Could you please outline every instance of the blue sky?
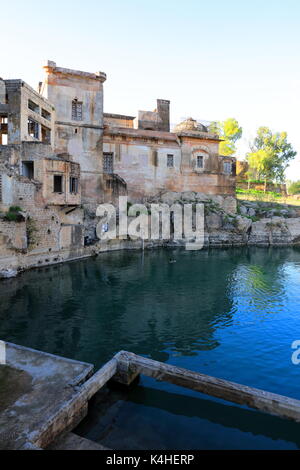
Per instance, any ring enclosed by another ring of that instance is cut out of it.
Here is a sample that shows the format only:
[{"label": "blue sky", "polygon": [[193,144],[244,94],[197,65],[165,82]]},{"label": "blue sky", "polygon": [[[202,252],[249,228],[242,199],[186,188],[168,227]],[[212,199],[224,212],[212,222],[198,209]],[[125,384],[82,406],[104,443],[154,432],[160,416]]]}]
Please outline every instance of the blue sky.
[{"label": "blue sky", "polygon": [[228,117],[237,117],[244,130],[244,136],[239,145],[239,156],[247,151],[249,141],[259,126],[265,125],[276,131],[287,130],[290,141],[299,154],[287,173],[288,178],[300,179],[300,134],[299,129],[300,83],[300,0],[253,0],[249,1],[157,0],[109,0],[53,0],[49,2],[15,0],[11,3],[2,1],[1,10],[1,31],[2,45],[0,51],[1,62],[0,75],[4,78],[21,78],[34,87],[43,77],[42,65],[49,59],[54,61],[60,66],[88,71],[104,71],[107,75],[105,86],[105,111],[135,115],[138,109],[154,109],[157,98],[171,99],[171,122],[178,122],[181,118],[191,116],[197,119],[212,120],[222,120]]}]

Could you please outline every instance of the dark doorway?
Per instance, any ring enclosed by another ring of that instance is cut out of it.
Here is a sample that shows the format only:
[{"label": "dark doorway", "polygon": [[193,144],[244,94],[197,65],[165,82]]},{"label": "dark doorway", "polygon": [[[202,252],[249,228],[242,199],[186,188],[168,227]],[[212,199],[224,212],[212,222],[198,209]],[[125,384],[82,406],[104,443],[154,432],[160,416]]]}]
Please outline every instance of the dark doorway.
[{"label": "dark doorway", "polygon": [[58,193],[62,193],[63,192],[62,185],[63,181],[62,180],[62,176],[60,175],[54,175],[54,192]]},{"label": "dark doorway", "polygon": [[30,179],[33,179],[34,177],[34,162],[32,161],[23,161],[22,164],[22,175]]}]

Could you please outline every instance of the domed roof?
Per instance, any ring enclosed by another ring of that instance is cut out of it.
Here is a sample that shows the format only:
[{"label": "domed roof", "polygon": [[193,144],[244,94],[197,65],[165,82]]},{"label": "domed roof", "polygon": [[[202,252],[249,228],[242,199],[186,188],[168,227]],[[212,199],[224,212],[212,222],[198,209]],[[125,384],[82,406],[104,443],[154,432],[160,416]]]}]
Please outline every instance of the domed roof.
[{"label": "domed roof", "polygon": [[187,119],[175,126],[173,132],[181,132],[194,131],[207,132],[207,128],[203,125],[191,117]]}]

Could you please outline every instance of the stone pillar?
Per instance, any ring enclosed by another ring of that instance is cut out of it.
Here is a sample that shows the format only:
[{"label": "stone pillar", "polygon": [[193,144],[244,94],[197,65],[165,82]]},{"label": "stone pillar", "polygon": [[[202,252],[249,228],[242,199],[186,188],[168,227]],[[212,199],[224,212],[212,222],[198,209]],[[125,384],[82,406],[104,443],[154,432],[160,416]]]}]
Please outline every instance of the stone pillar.
[{"label": "stone pillar", "polygon": [[6,104],[6,86],[4,80],[0,78],[0,104]]},{"label": "stone pillar", "polygon": [[169,100],[157,99],[157,112],[162,121],[160,125],[160,129],[159,130],[167,132],[170,132],[170,102]]}]

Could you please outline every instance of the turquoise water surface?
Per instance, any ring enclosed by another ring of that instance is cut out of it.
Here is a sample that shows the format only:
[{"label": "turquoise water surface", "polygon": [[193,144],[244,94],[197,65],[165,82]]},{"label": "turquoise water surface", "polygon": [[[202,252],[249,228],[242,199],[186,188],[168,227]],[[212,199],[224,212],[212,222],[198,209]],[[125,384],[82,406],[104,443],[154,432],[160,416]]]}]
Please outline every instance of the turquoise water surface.
[{"label": "turquoise water surface", "polygon": [[[193,252],[182,250],[154,250],[143,253],[135,251],[104,253],[96,258],[28,271],[15,279],[5,280],[0,283],[0,339],[92,363],[99,367],[121,349],[131,351],[160,361],[300,399],[300,366],[293,365],[291,343],[300,338],[300,250],[296,248],[238,248]],[[300,425],[177,387],[142,377],[138,385],[128,392],[120,390],[105,391],[93,400],[88,417],[76,431],[111,448],[188,449],[300,449]],[[170,257],[175,258],[177,263],[169,263]]]}]

